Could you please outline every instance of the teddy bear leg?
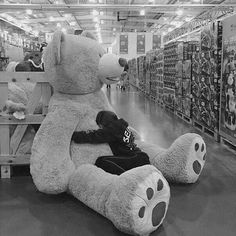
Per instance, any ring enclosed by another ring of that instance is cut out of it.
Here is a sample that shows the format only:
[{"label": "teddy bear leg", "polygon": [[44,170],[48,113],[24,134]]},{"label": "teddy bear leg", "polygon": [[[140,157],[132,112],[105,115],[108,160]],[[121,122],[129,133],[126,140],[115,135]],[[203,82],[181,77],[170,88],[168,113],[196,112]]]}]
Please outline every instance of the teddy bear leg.
[{"label": "teddy bear leg", "polygon": [[141,166],[125,172],[119,176],[110,174],[93,165],[87,164],[79,167],[71,177],[69,183],[69,189],[71,194],[88,206],[101,214],[110,220],[121,231],[133,235],[147,235],[158,228],[162,223],[165,217],[169,203],[170,193],[169,185],[161,173],[154,166],[150,165]]},{"label": "teddy bear leg", "polygon": [[139,147],[145,152],[149,155],[151,164],[152,164],[160,170],[167,180],[171,182],[188,183],[192,183],[196,182],[200,175],[205,163],[206,155],[206,145],[204,141],[200,135],[193,133],[187,133],[177,138],[170,147],[169,149],[160,148],[152,144],[148,144],[144,142],[138,142]]}]

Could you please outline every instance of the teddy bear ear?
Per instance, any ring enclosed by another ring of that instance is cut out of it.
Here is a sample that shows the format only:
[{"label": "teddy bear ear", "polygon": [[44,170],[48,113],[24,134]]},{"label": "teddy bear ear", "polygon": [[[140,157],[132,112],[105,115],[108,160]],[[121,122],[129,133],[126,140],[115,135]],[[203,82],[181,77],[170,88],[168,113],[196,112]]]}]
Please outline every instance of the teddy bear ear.
[{"label": "teddy bear ear", "polygon": [[48,63],[52,65],[56,65],[60,63],[61,57],[61,43],[65,40],[65,36],[63,32],[61,31],[56,31],[53,36],[52,40],[48,46],[47,48],[46,46],[46,51],[44,56]]},{"label": "teddy bear ear", "polygon": [[81,37],[82,36],[93,39],[93,40],[97,40],[95,36],[95,35],[88,31],[84,31],[81,33]]}]

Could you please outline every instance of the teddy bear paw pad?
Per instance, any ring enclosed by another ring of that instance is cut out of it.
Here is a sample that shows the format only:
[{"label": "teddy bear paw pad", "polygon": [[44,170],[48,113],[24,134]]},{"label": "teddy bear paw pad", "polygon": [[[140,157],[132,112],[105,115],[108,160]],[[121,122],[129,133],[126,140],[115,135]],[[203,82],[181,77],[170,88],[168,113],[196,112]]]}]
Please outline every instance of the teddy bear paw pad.
[{"label": "teddy bear paw pad", "polygon": [[142,234],[146,234],[150,233],[158,228],[162,223],[165,217],[169,202],[170,192],[169,185],[160,172],[153,172],[145,178],[143,182],[139,184],[134,195],[135,196],[132,202],[133,216],[135,223],[136,232],[138,232]]},{"label": "teddy bear paw pad", "polygon": [[202,170],[206,160],[206,145],[204,141],[201,137],[196,137],[192,142],[192,143],[190,146],[190,148],[188,156],[188,160],[186,168],[186,170],[188,178],[188,182],[195,182],[198,178]]}]

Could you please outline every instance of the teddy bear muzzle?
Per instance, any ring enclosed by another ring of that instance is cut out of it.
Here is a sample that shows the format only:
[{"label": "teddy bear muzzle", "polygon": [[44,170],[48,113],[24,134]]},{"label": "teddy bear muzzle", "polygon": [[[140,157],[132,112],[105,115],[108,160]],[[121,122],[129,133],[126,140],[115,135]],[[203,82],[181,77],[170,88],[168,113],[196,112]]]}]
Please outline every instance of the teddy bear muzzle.
[{"label": "teddy bear muzzle", "polygon": [[102,83],[109,84],[117,83],[118,82],[123,71],[127,63],[126,59],[118,57],[117,55],[108,53],[110,54],[105,54],[101,57],[99,62],[98,71],[99,79],[100,79]]}]

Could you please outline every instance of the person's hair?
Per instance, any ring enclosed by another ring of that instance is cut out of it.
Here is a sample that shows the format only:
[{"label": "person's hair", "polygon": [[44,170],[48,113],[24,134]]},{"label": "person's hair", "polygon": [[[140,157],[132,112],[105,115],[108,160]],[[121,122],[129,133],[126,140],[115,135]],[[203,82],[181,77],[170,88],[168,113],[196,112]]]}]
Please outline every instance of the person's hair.
[{"label": "person's hair", "polygon": [[113,121],[119,120],[118,119],[118,118],[116,114],[114,112],[110,111],[100,111],[97,115],[96,119],[96,123],[99,125],[107,126],[108,125]]}]

